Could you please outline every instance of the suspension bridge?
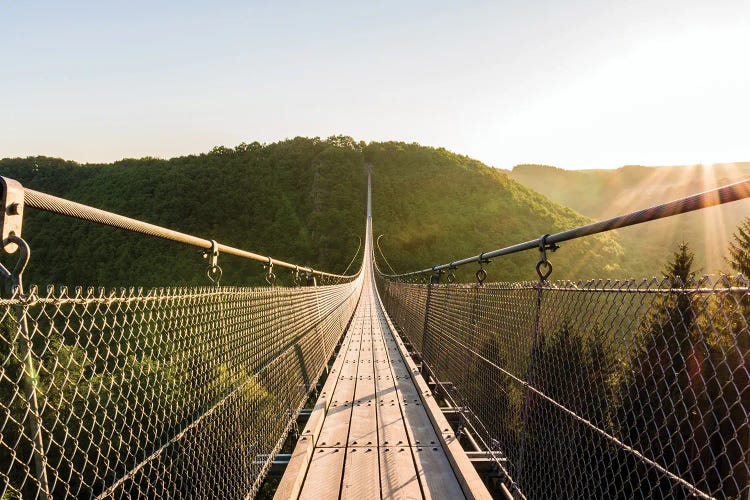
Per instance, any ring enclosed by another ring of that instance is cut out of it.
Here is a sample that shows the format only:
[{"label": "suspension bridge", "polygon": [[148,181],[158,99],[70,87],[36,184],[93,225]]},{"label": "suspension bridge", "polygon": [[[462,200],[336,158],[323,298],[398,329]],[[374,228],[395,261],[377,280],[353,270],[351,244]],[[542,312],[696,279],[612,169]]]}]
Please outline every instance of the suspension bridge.
[{"label": "suspension bridge", "polygon": [[[232,247],[31,190],[2,177],[2,246],[17,261],[10,269],[0,265],[5,287],[0,304],[0,498],[125,497],[190,498],[442,498],[653,497],[748,498],[750,494],[750,284],[742,277],[550,282],[550,253],[565,241],[750,197],[750,180],[623,216],[406,274],[384,274],[376,263],[372,232],[371,186],[369,181],[361,270],[351,275],[333,274]],[[22,278],[31,250],[22,233],[24,210],[29,207],[191,245],[204,251],[210,287],[118,290],[25,287]],[[489,260],[522,251],[538,251],[537,280],[520,283],[486,283]],[[269,287],[223,287],[219,262],[226,254],[263,263]],[[477,265],[475,284],[454,284],[453,270],[465,265]],[[280,268],[293,274],[294,287],[273,286]]]}]

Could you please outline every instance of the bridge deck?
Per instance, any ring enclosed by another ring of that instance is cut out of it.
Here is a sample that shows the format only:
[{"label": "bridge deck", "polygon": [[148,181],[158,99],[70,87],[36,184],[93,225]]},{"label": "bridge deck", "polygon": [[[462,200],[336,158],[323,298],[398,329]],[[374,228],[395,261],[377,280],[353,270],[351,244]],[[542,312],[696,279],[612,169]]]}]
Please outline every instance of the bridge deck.
[{"label": "bridge deck", "polygon": [[416,367],[387,318],[376,294],[370,273],[366,270],[362,295],[341,347],[315,407],[298,443],[276,494],[276,498],[326,499],[333,498],[388,498],[431,499],[489,498],[489,494],[464,453]]},{"label": "bridge deck", "polygon": [[351,322],[316,404],[295,448],[275,496],[276,499],[308,499],[319,500],[355,498],[359,500],[378,498],[431,499],[491,498],[487,490],[466,455],[382,307],[373,279],[371,189],[368,177],[367,225],[362,268],[362,293]]}]

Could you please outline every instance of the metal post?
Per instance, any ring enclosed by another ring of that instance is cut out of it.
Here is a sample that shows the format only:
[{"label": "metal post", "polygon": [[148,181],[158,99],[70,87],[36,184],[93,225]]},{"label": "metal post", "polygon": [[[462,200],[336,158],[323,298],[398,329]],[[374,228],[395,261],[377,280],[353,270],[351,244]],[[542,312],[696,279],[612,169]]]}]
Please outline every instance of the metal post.
[{"label": "metal post", "polygon": [[[323,356],[325,360],[328,352],[327,340],[324,332],[321,328],[322,319],[320,306],[320,302],[319,298],[320,290],[316,285],[314,289],[316,309],[316,321],[315,326],[316,334],[321,340],[323,347]],[[326,361],[325,368],[325,373],[328,374],[328,366]]]},{"label": "metal post", "polygon": [[425,349],[427,337],[429,334],[429,314],[433,284],[431,279],[427,286],[427,294],[425,310],[425,318],[422,338],[422,342],[420,355],[421,359],[421,369],[422,375],[426,378],[428,377],[427,362],[426,358],[427,358]]}]

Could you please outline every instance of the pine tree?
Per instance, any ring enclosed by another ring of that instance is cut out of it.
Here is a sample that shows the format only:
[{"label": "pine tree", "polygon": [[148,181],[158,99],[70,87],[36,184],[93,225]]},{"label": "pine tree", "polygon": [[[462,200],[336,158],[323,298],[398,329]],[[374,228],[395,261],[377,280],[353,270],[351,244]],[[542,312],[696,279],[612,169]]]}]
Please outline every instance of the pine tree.
[{"label": "pine tree", "polygon": [[734,241],[731,241],[729,245],[729,257],[727,261],[734,270],[744,275],[746,278],[750,277],[750,217],[747,217],[737,228],[733,236]]},{"label": "pine tree", "polygon": [[[694,355],[696,314],[690,295],[683,287],[691,281],[694,254],[683,241],[663,271],[671,287],[669,293],[660,294],[653,303],[644,328],[636,337],[630,360],[630,376],[624,381],[622,405],[618,419],[629,444],[660,464],[690,480],[690,466],[694,457],[690,455],[691,429],[691,411],[696,404],[687,365]],[[626,480],[633,489],[628,494],[633,496],[654,497],[670,497],[678,494],[669,480],[635,461],[627,464]]]},{"label": "pine tree", "polygon": [[694,273],[692,269],[694,258],[694,253],[689,249],[689,245],[685,242],[682,242],[679,246],[677,251],[673,255],[673,260],[669,262],[665,271],[665,274],[671,279],[675,286],[681,286],[681,284],[685,284],[690,280]]}]

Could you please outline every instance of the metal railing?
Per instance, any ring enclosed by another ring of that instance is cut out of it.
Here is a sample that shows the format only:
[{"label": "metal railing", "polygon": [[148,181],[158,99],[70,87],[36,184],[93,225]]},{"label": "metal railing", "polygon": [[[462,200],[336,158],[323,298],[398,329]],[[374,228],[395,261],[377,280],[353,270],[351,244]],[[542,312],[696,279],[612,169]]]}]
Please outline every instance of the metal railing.
[{"label": "metal railing", "polygon": [[[750,285],[743,276],[681,280],[677,278],[629,281],[548,282],[552,268],[546,253],[562,241],[749,197],[750,181],[745,181],[606,221],[415,272],[396,275],[376,274],[377,285],[389,314],[422,363],[423,371],[436,386],[438,394],[460,412],[464,424],[494,458],[514,496],[532,498],[747,498],[750,494]],[[536,282],[484,284],[487,259],[530,249],[540,250]],[[439,284],[442,274],[466,263],[478,262],[477,284]]]},{"label": "metal railing", "polygon": [[673,216],[744,199],[750,198],[750,179],[748,179],[669,202],[613,218],[557,233],[544,235],[538,239],[495,250],[484,252],[478,255],[460,259],[421,270],[399,274],[384,274],[389,279],[402,280],[422,276],[428,276],[436,272],[448,271],[469,263],[487,263],[489,259],[535,249],[546,249],[554,251],[558,248],[557,244],[579,238]]},{"label": "metal railing", "polygon": [[[143,234],[181,243],[203,249],[212,257],[217,257],[220,253],[261,262],[270,270],[274,267],[285,268],[296,272],[329,279],[333,282],[353,278],[355,275],[340,275],[290,263],[271,257],[225,245],[209,239],[202,238],[92,207],[23,187],[14,181],[0,177],[4,193],[16,191],[18,207],[11,209],[22,217],[24,205],[32,208]],[[13,206],[14,200],[5,200],[3,209]],[[3,239],[7,237],[4,230]]]},{"label": "metal railing", "polygon": [[[327,273],[273,259],[29,190],[3,178],[2,215],[3,248],[19,253],[18,265],[11,271],[0,265],[0,272],[9,285],[0,308],[0,498],[136,497],[153,498],[230,498],[254,496],[289,432],[294,430],[297,414],[312,394],[353,313],[362,287],[361,272],[348,276]],[[31,251],[20,235],[24,202],[28,206],[206,248],[212,287],[112,290],[23,287],[21,276]],[[219,251],[265,263],[270,283],[275,265],[304,274],[340,284],[289,288],[219,286],[220,270],[216,262]]]}]

